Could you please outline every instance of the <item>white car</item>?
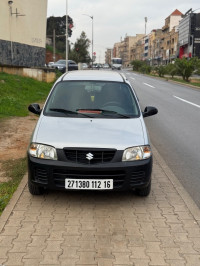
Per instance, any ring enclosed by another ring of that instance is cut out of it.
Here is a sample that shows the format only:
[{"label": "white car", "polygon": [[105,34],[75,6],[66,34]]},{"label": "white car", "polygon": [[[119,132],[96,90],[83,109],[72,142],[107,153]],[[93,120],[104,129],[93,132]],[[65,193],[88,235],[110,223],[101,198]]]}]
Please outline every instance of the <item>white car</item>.
[{"label": "white car", "polygon": [[151,116],[157,113],[157,109],[153,107],[146,107],[144,112],[141,111],[138,100],[134,91],[129,82],[121,73],[108,71],[100,71],[84,70],[80,71],[72,71],[61,76],[54,85],[47,99],[42,111],[37,103],[29,106],[29,111],[41,116],[33,133],[28,151],[28,185],[30,193],[34,195],[42,194],[47,189],[67,190],[135,190],[138,195],[143,196],[148,196],[151,188],[152,154],[148,135],[143,117]]}]

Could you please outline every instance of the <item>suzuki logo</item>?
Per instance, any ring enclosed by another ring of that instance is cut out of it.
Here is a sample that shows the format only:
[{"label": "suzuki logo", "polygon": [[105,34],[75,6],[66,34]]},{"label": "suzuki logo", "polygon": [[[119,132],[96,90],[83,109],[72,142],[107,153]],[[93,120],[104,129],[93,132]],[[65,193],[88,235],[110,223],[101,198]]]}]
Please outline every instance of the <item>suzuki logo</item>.
[{"label": "suzuki logo", "polygon": [[92,160],[94,157],[94,155],[92,153],[88,153],[87,155],[86,153],[86,157],[88,160]]}]

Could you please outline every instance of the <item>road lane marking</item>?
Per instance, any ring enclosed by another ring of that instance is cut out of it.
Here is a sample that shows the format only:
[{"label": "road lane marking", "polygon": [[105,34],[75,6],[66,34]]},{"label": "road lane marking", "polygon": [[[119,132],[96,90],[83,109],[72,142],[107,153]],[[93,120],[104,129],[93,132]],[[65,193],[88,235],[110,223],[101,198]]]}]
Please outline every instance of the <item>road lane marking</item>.
[{"label": "road lane marking", "polygon": [[133,73],[133,75],[138,76],[138,74]]},{"label": "road lane marking", "polygon": [[125,73],[128,75],[130,75],[130,73]]},{"label": "road lane marking", "polygon": [[200,105],[195,104],[186,100],[181,98],[174,95],[172,96],[175,97],[177,99],[192,105],[198,108],[200,108]]},{"label": "road lane marking", "polygon": [[132,80],[134,80],[136,79],[131,77]]},{"label": "road lane marking", "polygon": [[143,84],[152,88],[156,88],[155,87],[149,84],[145,83],[143,83]]}]

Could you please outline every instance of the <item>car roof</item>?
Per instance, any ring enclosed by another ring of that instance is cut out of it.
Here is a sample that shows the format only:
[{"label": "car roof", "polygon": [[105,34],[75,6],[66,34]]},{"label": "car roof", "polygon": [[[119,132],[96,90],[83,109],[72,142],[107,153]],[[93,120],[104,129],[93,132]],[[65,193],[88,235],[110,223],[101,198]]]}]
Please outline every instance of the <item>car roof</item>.
[{"label": "car roof", "polygon": [[90,80],[105,81],[124,82],[125,80],[124,76],[117,72],[112,71],[92,70],[80,70],[76,71],[71,71],[63,75],[61,80],[64,81],[77,80]]}]

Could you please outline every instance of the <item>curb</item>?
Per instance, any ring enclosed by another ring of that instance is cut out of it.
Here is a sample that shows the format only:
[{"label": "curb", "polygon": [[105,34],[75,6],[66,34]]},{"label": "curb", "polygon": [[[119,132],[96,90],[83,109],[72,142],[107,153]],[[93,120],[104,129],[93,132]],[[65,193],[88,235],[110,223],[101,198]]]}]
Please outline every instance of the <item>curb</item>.
[{"label": "curb", "polygon": [[27,184],[28,176],[29,175],[25,174],[20,183],[17,189],[14,193],[8,204],[4,210],[1,216],[0,217],[0,233],[1,233],[10,216],[11,215],[13,210],[17,203]]},{"label": "curb", "polygon": [[[153,153],[154,156],[167,177],[173,185],[175,189],[182,199],[189,210],[193,216],[196,222],[200,225],[200,210],[196,204],[177,178],[173,173],[159,153],[156,148],[152,145]],[[10,216],[25,188],[27,184],[28,176],[29,175],[25,174],[13,196],[0,217],[0,233],[1,233],[8,220]]]}]

